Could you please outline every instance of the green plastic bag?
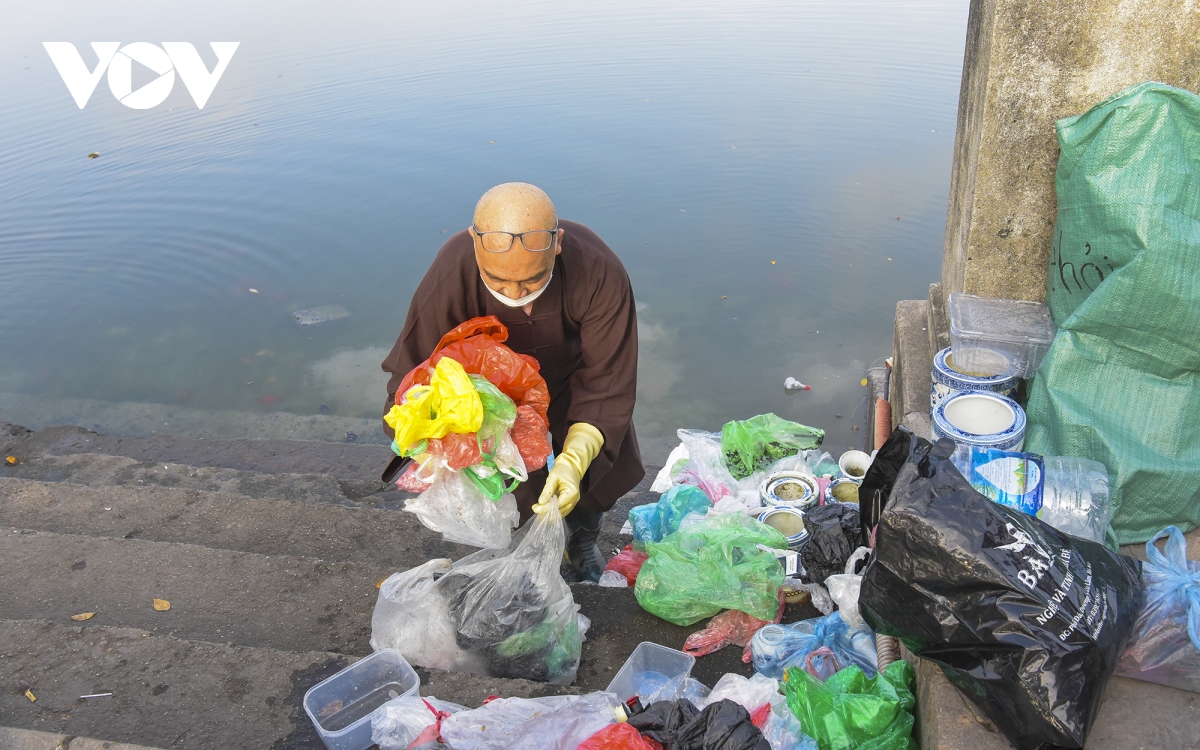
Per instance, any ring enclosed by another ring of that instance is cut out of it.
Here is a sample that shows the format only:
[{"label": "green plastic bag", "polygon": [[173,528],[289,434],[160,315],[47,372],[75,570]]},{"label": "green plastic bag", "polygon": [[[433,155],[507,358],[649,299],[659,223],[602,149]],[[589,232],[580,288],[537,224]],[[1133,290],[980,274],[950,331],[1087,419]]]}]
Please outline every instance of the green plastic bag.
[{"label": "green plastic bag", "polygon": [[910,664],[903,659],[891,664],[874,678],[867,678],[858,666],[850,666],[834,674],[823,683],[797,667],[789,667],[785,672],[782,686],[789,707],[799,720],[804,732],[813,738],[821,750],[916,750],[916,744],[911,735],[915,720],[912,711],[915,705],[913,690],[914,673]]},{"label": "green plastic bag", "polygon": [[1200,524],[1200,307],[1200,96],[1154,82],[1128,88],[1081,115],[1056,123],[1061,150],[1056,177],[1058,211],[1046,298],[1059,330],[1031,386],[1027,409],[1029,420],[1025,450],[1044,455],[1085,457],[1104,463],[1111,477],[1112,527],[1118,544],[1143,543],[1168,524],[1187,530]]},{"label": "green plastic bag", "polygon": [[735,479],[742,479],[757,471],[763,470],[779,459],[795,455],[802,450],[809,450],[820,446],[825,434],[823,430],[785,420],[772,413],[768,413],[745,420],[729,422],[723,426],[721,434],[721,445],[727,468]]},{"label": "green plastic bag", "polygon": [[787,550],[787,540],[781,532],[745,515],[732,513],[712,516],[667,536],[660,542],[646,542],[648,556],[639,573],[635,587],[635,597],[644,609],[661,618],[678,625],[689,625],[727,609],[736,609],[763,620],[773,620],[778,612],[780,586],[784,578],[783,567],[773,553],[759,549],[758,544],[774,549]]}]

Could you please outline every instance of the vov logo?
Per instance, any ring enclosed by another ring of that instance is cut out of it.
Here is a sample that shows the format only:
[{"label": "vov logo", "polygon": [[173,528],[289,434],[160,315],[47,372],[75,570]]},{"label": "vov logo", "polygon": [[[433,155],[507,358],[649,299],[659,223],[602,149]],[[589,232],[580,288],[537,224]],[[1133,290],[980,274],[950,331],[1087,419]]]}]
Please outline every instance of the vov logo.
[{"label": "vov logo", "polygon": [[[217,57],[217,63],[210,73],[193,45],[185,42],[165,42],[160,46],[145,42],[134,42],[122,46],[120,42],[92,42],[91,46],[99,59],[95,69],[90,72],[73,43],[65,42],[44,42],[43,45],[79,108],[84,108],[106,69],[109,88],[119,102],[132,109],[149,109],[163,102],[173,89],[176,71],[199,109],[204,107],[238,47],[239,42],[211,42],[210,46]],[[135,61],[159,75],[156,79],[135,90],[132,89],[132,66]]]}]

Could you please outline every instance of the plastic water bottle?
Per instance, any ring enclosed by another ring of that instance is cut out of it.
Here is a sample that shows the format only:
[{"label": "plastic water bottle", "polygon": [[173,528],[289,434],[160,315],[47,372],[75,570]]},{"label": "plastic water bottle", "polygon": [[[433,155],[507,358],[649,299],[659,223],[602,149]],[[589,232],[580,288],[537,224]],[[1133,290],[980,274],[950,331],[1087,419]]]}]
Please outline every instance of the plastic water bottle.
[{"label": "plastic water bottle", "polygon": [[1038,518],[1066,534],[1103,543],[1112,512],[1109,491],[1109,479],[1106,467],[1099,462],[1089,459],[1070,457],[1044,457],[1044,479],[1041,508],[1037,514]]}]

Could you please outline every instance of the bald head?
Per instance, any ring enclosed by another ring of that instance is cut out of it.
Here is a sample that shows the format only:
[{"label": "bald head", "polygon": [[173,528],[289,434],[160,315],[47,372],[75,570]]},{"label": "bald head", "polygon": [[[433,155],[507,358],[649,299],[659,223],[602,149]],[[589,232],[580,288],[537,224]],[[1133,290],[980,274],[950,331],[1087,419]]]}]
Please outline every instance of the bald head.
[{"label": "bald head", "polygon": [[554,263],[555,256],[560,252],[563,230],[559,229],[552,251],[529,252],[520,241],[514,241],[507,252],[492,253],[484,250],[476,232],[507,232],[515,234],[540,230],[554,230],[558,223],[554,204],[542,189],[527,183],[513,182],[494,186],[482,196],[476,206],[471,234],[474,242],[477,265],[486,284],[495,291],[511,299],[519,299],[543,287],[548,282]]},{"label": "bald head", "polygon": [[530,183],[512,182],[495,186],[486,192],[477,203],[474,215],[474,225],[483,231],[496,231],[519,232],[542,229],[553,229],[557,223],[557,214],[553,203],[545,192]]}]

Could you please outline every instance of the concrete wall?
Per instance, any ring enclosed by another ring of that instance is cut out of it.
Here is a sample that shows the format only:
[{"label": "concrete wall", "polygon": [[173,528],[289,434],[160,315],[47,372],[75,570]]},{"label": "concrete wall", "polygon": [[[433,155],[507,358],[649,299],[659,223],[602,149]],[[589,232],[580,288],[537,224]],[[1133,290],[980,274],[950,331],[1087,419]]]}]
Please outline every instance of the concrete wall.
[{"label": "concrete wall", "polygon": [[1054,178],[1058,152],[1054,121],[1081,113],[1125,87],[1148,79],[1200,92],[1200,0],[971,0],[942,271],[942,291],[1044,301],[1047,269],[1056,210]]}]

